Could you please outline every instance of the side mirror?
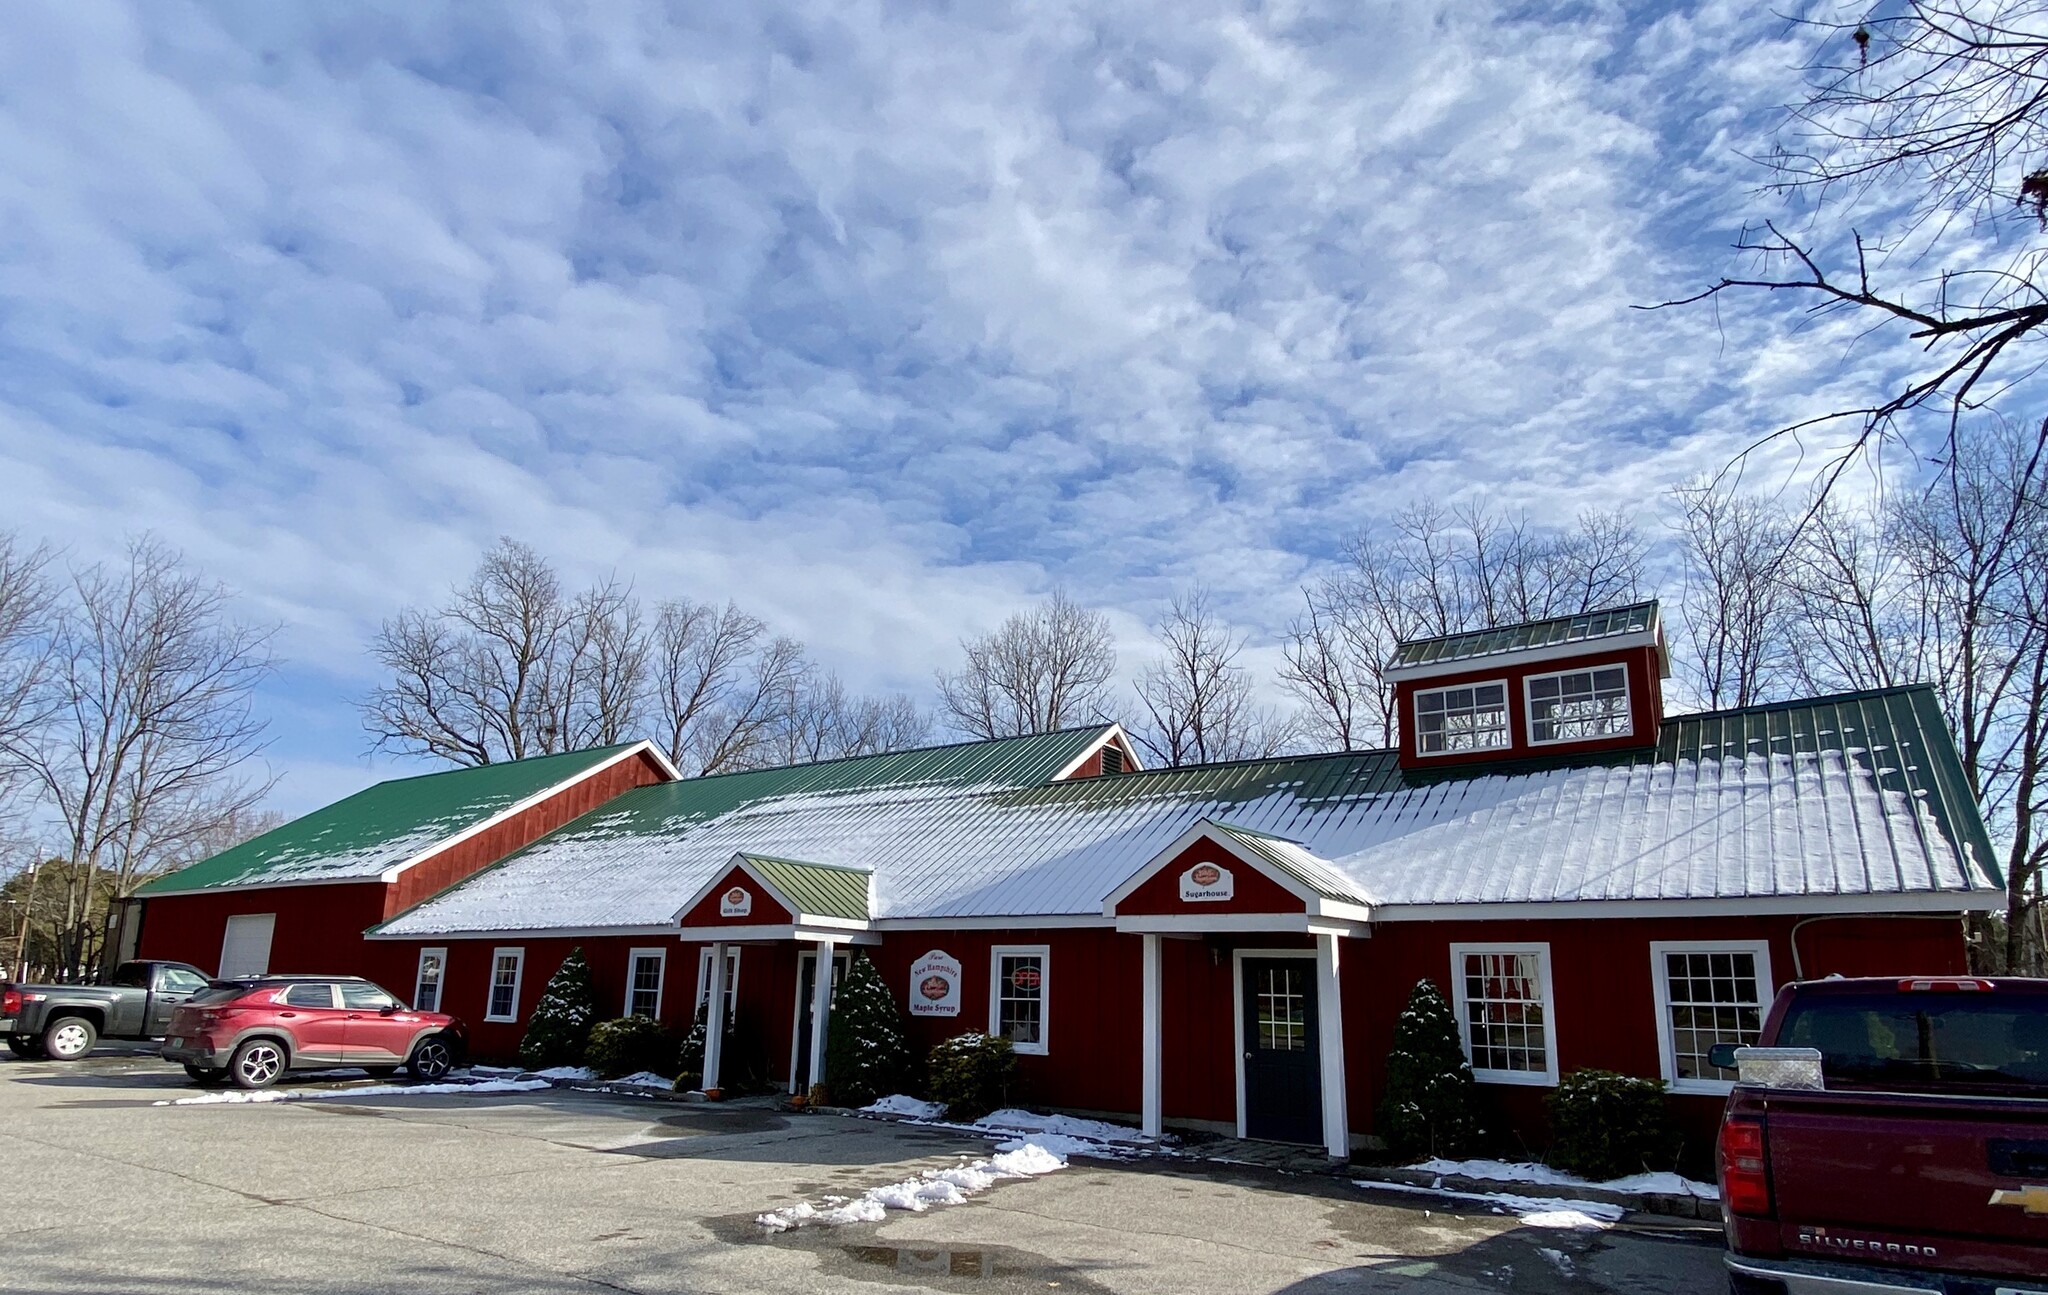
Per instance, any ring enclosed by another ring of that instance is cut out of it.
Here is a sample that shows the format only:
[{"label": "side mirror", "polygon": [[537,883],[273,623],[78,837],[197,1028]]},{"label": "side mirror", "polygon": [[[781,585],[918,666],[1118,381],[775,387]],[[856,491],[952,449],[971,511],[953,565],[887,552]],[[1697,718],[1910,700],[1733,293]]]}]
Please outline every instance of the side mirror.
[{"label": "side mirror", "polygon": [[396,1014],[399,1009],[395,1003],[388,1003],[379,1009],[379,1015],[388,1017]]},{"label": "side mirror", "polygon": [[1721,1043],[1710,1046],[1707,1058],[1710,1065],[1723,1069],[1737,1069],[1736,1053],[1738,1045],[1730,1043]]}]

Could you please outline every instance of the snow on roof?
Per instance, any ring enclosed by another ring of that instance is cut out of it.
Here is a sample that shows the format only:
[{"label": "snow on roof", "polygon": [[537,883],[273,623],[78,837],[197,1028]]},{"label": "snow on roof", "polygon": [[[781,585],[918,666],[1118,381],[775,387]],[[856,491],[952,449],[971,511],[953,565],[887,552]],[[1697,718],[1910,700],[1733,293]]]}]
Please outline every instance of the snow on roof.
[{"label": "snow on roof", "polygon": [[1511,767],[1455,776],[1404,774],[1387,751],[1171,769],[1026,787],[992,782],[884,783],[765,794],[704,815],[692,812],[688,781],[634,790],[380,928],[388,936],[663,925],[738,852],[873,869],[876,920],[1100,915],[1106,895],[1204,817],[1284,839],[1388,910],[1424,905],[1984,893],[2002,888],[1974,807],[1956,798],[1960,770],[1930,692],[1903,689],[1666,721],[1657,751],[1574,765]]}]

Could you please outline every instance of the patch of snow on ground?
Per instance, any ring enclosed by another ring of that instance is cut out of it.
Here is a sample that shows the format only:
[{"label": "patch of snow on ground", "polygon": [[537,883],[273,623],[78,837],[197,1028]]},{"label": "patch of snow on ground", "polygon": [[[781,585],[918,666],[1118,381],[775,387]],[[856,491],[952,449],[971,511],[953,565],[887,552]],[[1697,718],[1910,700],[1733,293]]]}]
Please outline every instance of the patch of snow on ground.
[{"label": "patch of snow on ground", "polygon": [[1571,1257],[1557,1249],[1538,1247],[1538,1253],[1555,1266],[1563,1277],[1568,1279],[1575,1276],[1575,1264]]},{"label": "patch of snow on ground", "polygon": [[775,1233],[806,1226],[835,1226],[858,1222],[880,1222],[888,1209],[922,1212],[934,1206],[959,1204],[1001,1180],[1041,1176],[1065,1167],[1065,1157],[1032,1141],[985,1160],[923,1173],[917,1177],[870,1189],[857,1197],[827,1196],[819,1207],[806,1202],[758,1215],[756,1224]]},{"label": "patch of snow on ground", "polygon": [[654,1072],[642,1071],[634,1074],[606,1081],[607,1083],[620,1086],[654,1088],[666,1090],[672,1089],[674,1084],[672,1079]]},{"label": "patch of snow on ground", "polygon": [[[1062,1115],[1041,1115],[1017,1109],[1003,1109],[992,1113],[970,1126],[983,1132],[1051,1135],[1084,1151],[1099,1150],[1101,1146],[1132,1147],[1150,1144],[1151,1140],[1136,1129],[1101,1121]],[[1028,1141],[1043,1142],[1041,1138],[1031,1137]],[[1013,1149],[1006,1145],[998,1149]]]},{"label": "patch of snow on ground", "polygon": [[1457,1161],[1433,1159],[1409,1167],[1436,1174],[1505,1182],[1519,1182],[1572,1187],[1588,1187],[1625,1193],[1689,1196],[1710,1200],[1720,1199],[1716,1185],[1691,1180],[1671,1172],[1643,1173],[1606,1181],[1590,1181],[1541,1164],[1475,1160]]},{"label": "patch of snow on ground", "polygon": [[596,1072],[586,1067],[574,1066],[559,1066],[531,1072],[533,1077],[544,1080],[557,1081],[591,1081],[597,1078]]},{"label": "patch of snow on ground", "polygon": [[487,1080],[482,1082],[403,1085],[382,1084],[348,1088],[313,1090],[222,1090],[183,1098],[155,1101],[153,1106],[266,1103],[290,1101],[401,1095],[484,1094],[535,1091],[551,1086],[544,1080]]},{"label": "patch of snow on ground", "polygon": [[1354,1180],[1354,1185],[1362,1188],[1424,1195],[1481,1205],[1496,1213],[1513,1213],[1522,1223],[1536,1227],[1593,1230],[1603,1230],[1621,1219],[1626,1212],[1621,1206],[1584,1200],[1534,1198],[1506,1193],[1476,1193],[1369,1180]]},{"label": "patch of snow on ground", "polygon": [[906,1095],[896,1094],[884,1097],[861,1109],[863,1113],[905,1116],[921,1120],[932,1120],[943,1114],[944,1107],[941,1103],[923,1101]]}]

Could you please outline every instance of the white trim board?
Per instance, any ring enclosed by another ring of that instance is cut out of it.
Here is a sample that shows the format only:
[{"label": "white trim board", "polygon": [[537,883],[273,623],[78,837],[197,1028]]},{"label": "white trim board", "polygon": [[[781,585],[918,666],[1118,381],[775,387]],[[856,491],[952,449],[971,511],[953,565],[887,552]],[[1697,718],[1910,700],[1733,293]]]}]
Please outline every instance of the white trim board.
[{"label": "white trim board", "polygon": [[1551,945],[1546,941],[1511,941],[1507,942],[1455,943],[1449,946],[1453,1012],[1459,1032],[1459,1041],[1469,1063],[1473,1057],[1468,1022],[1464,959],[1467,955],[1534,953],[1538,958],[1537,977],[1540,987],[1546,1067],[1544,1072],[1487,1070],[1473,1064],[1472,1071],[1476,1082],[1509,1085],[1554,1087],[1559,1083],[1560,1065],[1557,1050],[1557,1005],[1553,982]]},{"label": "white trim board", "polygon": [[1672,1092],[1726,1096],[1734,1086],[1733,1081],[1698,1079],[1678,1079],[1670,1013],[1669,984],[1663,959],[1667,953],[1744,953],[1754,955],[1759,1000],[1755,1005],[1760,1021],[1769,1012],[1776,992],[1768,940],[1731,939],[1654,941],[1649,945],[1660,1074]]},{"label": "white trim board", "polygon": [[1091,744],[1047,781],[1054,782],[1069,780],[1077,769],[1104,747],[1113,742],[1122,749],[1126,762],[1126,772],[1144,771],[1133,745],[1119,723],[1112,723],[1104,735]]},{"label": "white trim board", "polygon": [[1513,667],[1550,661],[1598,655],[1660,645],[1659,620],[1653,619],[1648,629],[1540,647],[1507,649],[1452,660],[1383,669],[1381,676],[1390,682],[1403,682],[1499,670],[1504,666]]},{"label": "white trim board", "polygon": [[635,989],[634,981],[639,960],[650,957],[656,959],[659,965],[655,989],[655,1006],[650,1018],[660,1022],[665,998],[666,966],[667,946],[629,948],[627,955],[624,994],[621,1017],[631,1016]]},{"label": "white trim board", "polygon": [[[1247,1126],[1246,1078],[1245,1072],[1246,1046],[1244,1034],[1243,961],[1247,958],[1297,958],[1315,961],[1319,956],[1316,948],[1268,949],[1234,948],[1232,952],[1233,1051],[1236,1092],[1236,1137],[1241,1140],[1248,1139]],[[1319,1027],[1317,1041],[1319,1050],[1323,1045]],[[1320,1085],[1321,1074],[1319,1065],[1318,1077]]]},{"label": "white trim board", "polygon": [[446,930],[416,933],[365,932],[363,939],[393,941],[480,940],[512,937],[530,939],[627,937],[644,936],[676,936],[681,929],[673,925],[639,926],[499,929],[495,930]]},{"label": "white trim board", "polygon": [[1880,916],[1890,913],[1997,911],[2005,907],[2005,892],[1987,889],[1979,891],[1926,892],[1695,898],[1672,899],[1570,900],[1463,903],[1385,904],[1374,909],[1375,921],[1403,921],[1631,918],[1665,916],[1752,916],[1772,914],[1834,913]]},{"label": "white trim board", "polygon": [[[487,970],[485,1011],[482,1020],[489,1023],[518,1023],[526,949],[522,946],[501,946],[493,949]],[[516,959],[512,985],[512,1002],[510,1015],[494,1015],[491,1010],[494,1002],[498,965],[501,959],[508,956]]]},{"label": "white trim board", "polygon": [[1002,957],[1038,957],[1041,978],[1039,988],[1039,1041],[1035,1044],[1012,1044],[1013,1051],[1019,1055],[1049,1055],[1050,997],[1050,947],[1046,945],[991,945],[989,963],[988,1035],[995,1038],[1005,1037],[1000,1033],[1000,967]]}]

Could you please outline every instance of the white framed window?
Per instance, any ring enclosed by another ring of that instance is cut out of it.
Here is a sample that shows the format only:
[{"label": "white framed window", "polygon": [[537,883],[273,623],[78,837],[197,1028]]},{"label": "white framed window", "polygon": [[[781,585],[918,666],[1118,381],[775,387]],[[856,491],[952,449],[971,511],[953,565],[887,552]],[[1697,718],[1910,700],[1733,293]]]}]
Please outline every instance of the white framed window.
[{"label": "white framed window", "polygon": [[1617,665],[1528,677],[1525,682],[1531,744],[1538,745],[1629,735],[1632,731],[1632,715],[1626,666]]},{"label": "white framed window", "polygon": [[1507,684],[1503,679],[1416,691],[1414,695],[1416,746],[1419,755],[1439,755],[1507,748],[1511,744],[1507,702]]},{"label": "white framed window", "polygon": [[626,993],[623,1016],[644,1016],[659,1021],[662,1003],[666,950],[662,948],[636,948],[629,951]]},{"label": "white framed window", "polygon": [[485,1020],[489,1022],[515,1022],[518,1018],[524,951],[519,947],[500,947],[494,949]]},{"label": "white framed window", "polygon": [[1706,1056],[1712,1046],[1725,1042],[1747,1047],[1760,1037],[1762,1020],[1774,996],[1768,945],[1765,941],[1720,941],[1716,942],[1652,942],[1652,976],[1658,1023],[1661,1075],[1674,1091],[1725,1095],[1732,1087],[1737,1074],[1711,1065]]},{"label": "white framed window", "polygon": [[415,992],[412,999],[412,1009],[423,1012],[438,1012],[440,1008],[442,988],[447,961],[447,948],[421,948],[416,975]]},{"label": "white framed window", "polygon": [[[737,946],[728,946],[726,953],[725,1014],[729,1020],[736,1014],[737,990],[741,961],[741,949]],[[692,1012],[704,1007],[709,993],[711,961],[711,947],[705,946],[699,949],[698,974]]]},{"label": "white framed window", "polygon": [[995,947],[991,950],[990,1035],[1010,1040],[1016,1053],[1028,1055],[1045,1055],[1048,1051],[1046,1004],[1049,984],[1049,945]]},{"label": "white framed window", "polygon": [[1545,943],[1451,945],[1453,997],[1462,1042],[1477,1081],[1552,1086],[1559,1082],[1549,944]]}]

